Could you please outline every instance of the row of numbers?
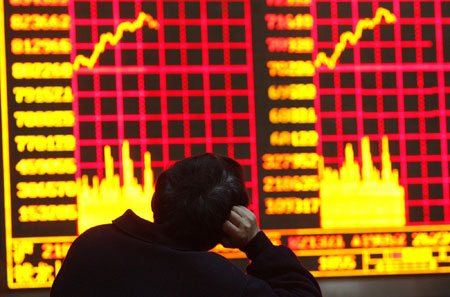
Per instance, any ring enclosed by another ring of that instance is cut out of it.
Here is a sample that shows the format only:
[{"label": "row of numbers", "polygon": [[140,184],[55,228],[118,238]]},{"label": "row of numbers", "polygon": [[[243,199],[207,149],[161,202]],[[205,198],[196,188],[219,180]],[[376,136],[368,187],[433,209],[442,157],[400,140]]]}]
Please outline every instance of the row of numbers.
[{"label": "row of numbers", "polygon": [[292,169],[296,170],[301,169],[317,169],[319,160],[319,155],[316,153],[278,153],[274,154],[264,154],[262,157],[263,162],[262,167],[266,170],[271,170]]},{"label": "row of numbers", "polygon": [[268,215],[275,215],[298,214],[317,214],[319,210],[320,202],[319,198],[309,198],[287,197],[280,197],[276,198],[265,198],[265,207],[266,205],[265,213]]},{"label": "row of numbers", "polygon": [[11,29],[18,31],[52,31],[69,30],[71,18],[68,14],[39,14],[36,13],[32,14],[13,14],[10,19]]},{"label": "row of numbers", "polygon": [[70,54],[72,49],[72,45],[69,38],[14,38],[11,42],[11,50],[13,54],[18,55],[34,55],[65,54]]},{"label": "row of numbers", "polygon": [[25,128],[60,127],[73,127],[75,123],[75,117],[73,111],[65,111],[67,110],[59,111],[55,111],[20,111],[14,112],[13,116],[16,120],[16,126],[19,128],[27,127]]},{"label": "row of numbers", "polygon": [[263,178],[263,191],[267,193],[280,192],[293,192],[314,191],[318,191],[319,187],[319,181],[317,175],[297,175],[291,176],[288,175],[284,176],[267,176]]},{"label": "row of numbers", "polygon": [[73,75],[73,65],[69,62],[23,62],[17,62],[12,64],[12,76],[16,79],[71,79]]},{"label": "row of numbers", "polygon": [[15,140],[17,147],[18,152],[25,152],[25,150],[29,152],[47,152],[70,151],[74,151],[76,144],[76,138],[72,135],[65,135],[19,135],[15,137]]},{"label": "row of numbers", "polygon": [[312,15],[308,14],[299,14],[295,15],[291,14],[266,14],[265,18],[267,25],[267,30],[308,30],[312,28],[313,24],[313,19]]},{"label": "row of numbers", "polygon": [[13,93],[15,96],[15,101],[20,104],[23,103],[73,103],[73,97],[72,88],[69,86],[44,86],[42,87],[13,87]]},{"label": "row of numbers", "polygon": [[76,220],[78,216],[77,209],[75,204],[62,204],[58,205],[24,205],[19,208],[19,222],[43,222]]},{"label": "row of numbers", "polygon": [[16,165],[16,170],[22,175],[52,175],[59,174],[57,175],[68,174],[74,174],[77,169],[76,165],[75,158],[30,158],[28,159],[21,159]]}]

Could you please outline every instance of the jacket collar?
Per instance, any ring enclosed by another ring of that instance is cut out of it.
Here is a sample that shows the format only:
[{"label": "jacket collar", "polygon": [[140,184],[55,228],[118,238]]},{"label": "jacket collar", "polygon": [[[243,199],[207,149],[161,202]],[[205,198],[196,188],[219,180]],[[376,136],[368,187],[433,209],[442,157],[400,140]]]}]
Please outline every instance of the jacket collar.
[{"label": "jacket collar", "polygon": [[121,230],[123,232],[131,236],[139,239],[149,243],[156,244],[176,249],[183,250],[193,250],[178,243],[177,243],[166,235],[165,235],[162,224],[157,224],[146,220],[136,215],[132,210],[128,209],[122,216],[116,219],[112,222],[114,226]]}]

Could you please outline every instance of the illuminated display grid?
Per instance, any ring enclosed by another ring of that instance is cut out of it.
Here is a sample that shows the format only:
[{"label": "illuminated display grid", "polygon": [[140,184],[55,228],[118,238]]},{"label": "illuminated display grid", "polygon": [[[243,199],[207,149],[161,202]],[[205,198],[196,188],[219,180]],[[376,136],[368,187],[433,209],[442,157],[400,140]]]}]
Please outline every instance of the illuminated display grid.
[{"label": "illuminated display grid", "polygon": [[351,142],[357,156],[361,156],[360,139],[366,135],[370,137],[372,154],[375,163],[379,167],[382,134],[388,136],[393,167],[399,169],[401,185],[405,186],[407,225],[450,224],[450,210],[448,154],[448,114],[446,100],[450,93],[450,84],[443,78],[448,75],[449,61],[444,60],[443,34],[448,34],[448,27],[443,27],[450,19],[441,8],[439,1],[397,1],[391,2],[369,1],[316,1],[311,10],[316,24],[312,33],[317,46],[315,52],[323,50],[330,54],[341,33],[355,27],[360,18],[372,17],[378,7],[385,7],[395,14],[398,20],[392,25],[381,25],[364,32],[361,40],[355,46],[344,51],[336,68],[331,70],[323,66],[314,78],[320,100],[315,101],[318,119],[316,128],[321,136],[317,149],[318,155],[324,155],[326,165],[337,168],[343,161],[345,144]]},{"label": "illuminated display grid", "polygon": [[[103,146],[111,145],[117,169],[122,156],[118,153],[118,147],[125,139],[130,142],[131,154],[138,170],[143,169],[144,154],[148,149],[152,154],[152,166],[156,175],[174,161],[191,155],[209,151],[224,154],[237,159],[245,168],[253,202],[257,201],[257,184],[252,55],[250,5],[249,1],[154,1],[142,3],[142,1],[77,1],[69,3],[69,12],[72,18],[71,40],[75,41],[71,59],[80,54],[89,56],[102,33],[111,32],[121,23],[135,20],[140,11],[150,14],[161,24],[159,30],[139,29],[134,33],[125,33],[120,43],[114,47],[108,46],[93,69],[82,68],[73,75],[72,84],[74,92],[74,106],[77,122],[74,128],[74,134],[79,140],[75,154],[78,164],[77,178],[83,174],[104,176]],[[253,203],[253,208],[258,214],[258,203]]]},{"label": "illuminated display grid", "polygon": [[[91,70],[84,67],[75,74],[72,83],[76,99],[73,107],[78,121],[74,131],[79,140],[76,154],[79,170],[77,177],[83,174],[104,176],[103,146],[111,144],[118,171],[123,160],[116,150],[125,139],[132,143],[132,158],[143,165],[143,155],[146,150],[153,152],[153,166],[157,172],[177,159],[209,149],[233,156],[250,169],[246,172],[252,181],[247,184],[253,191],[253,198],[257,195],[256,157],[250,15],[250,1],[213,1],[84,1],[70,2],[69,12],[72,17],[71,38],[75,45],[70,61],[74,61],[77,54],[89,56],[102,33],[115,31],[118,25],[126,21],[134,21],[141,10],[153,15],[163,27],[158,31],[145,28],[125,35],[117,47],[107,46],[107,51],[100,56],[100,63]],[[316,45],[313,59],[322,49],[330,54],[342,31],[352,31],[361,18],[372,18],[378,7],[386,7],[399,18],[394,25],[376,25],[374,31],[367,30],[358,44],[345,49],[335,69],[319,68],[314,79],[319,95],[315,102],[319,120],[316,127],[321,137],[317,152],[325,155],[325,165],[342,166],[345,143],[350,141],[357,152],[362,135],[369,135],[372,143],[381,142],[381,136],[387,134],[391,140],[390,149],[394,166],[400,169],[401,184],[406,186],[409,207],[413,207],[408,216],[408,225],[425,225],[442,224],[442,226],[410,226],[388,230],[388,232],[411,232],[431,230],[430,237],[437,230],[448,230],[448,188],[442,188],[442,195],[434,195],[433,185],[448,185],[447,125],[449,86],[449,54],[444,45],[449,43],[449,2],[411,1],[390,2],[356,1],[313,2],[310,10],[315,22],[312,33]],[[425,271],[421,263],[409,262],[408,255],[425,260],[427,255],[435,257],[437,248],[419,249],[425,257],[417,257],[411,251],[422,244],[418,236],[412,241],[409,234],[403,233],[407,248],[378,247],[373,249],[349,249],[354,230],[299,229],[266,230],[271,239],[291,246],[309,269],[318,276],[362,275],[366,273],[383,274],[394,272],[375,269],[376,262],[389,264],[392,259],[405,262],[399,273],[414,273],[436,271],[437,266]],[[31,246],[35,252],[22,263],[8,264],[8,285],[12,288],[48,286],[50,282],[13,282],[13,272],[31,261],[35,264],[43,260],[42,271],[57,271],[74,236],[46,237],[39,233],[36,237],[12,238],[20,249],[11,252],[11,243],[8,248],[9,261]],[[341,254],[344,261],[354,255],[358,271],[340,271],[331,265],[329,270],[319,266]],[[448,250],[439,247],[439,272],[448,271]],[[46,229],[23,227],[25,231],[60,230],[55,222],[47,221]],[[420,177],[408,176],[410,164],[425,172],[428,176]],[[40,253],[46,247],[59,248],[53,259]],[[233,76],[247,74],[247,80],[236,80],[247,85],[236,88]],[[341,235],[348,242],[344,249],[332,244]],[[368,228],[356,230],[363,236],[377,238]],[[195,124],[204,125],[204,136],[195,136]],[[314,245],[320,234],[321,247],[301,247],[303,243]],[[442,172],[433,170],[429,162],[442,165]],[[416,132],[409,133],[413,127],[407,119],[417,121]],[[196,88],[194,75],[203,75],[201,82]],[[445,207],[441,216],[435,213],[437,205]],[[378,149],[373,146],[372,151],[379,166]],[[248,134],[235,136],[243,131],[243,124],[248,126]],[[230,252],[230,258],[241,258],[245,255]],[[10,85],[26,85],[23,80],[13,81]],[[215,34],[213,26],[222,27],[221,34]],[[215,121],[222,121],[221,128],[215,129]],[[6,242],[12,242],[10,227]],[[354,74],[354,84],[347,79]],[[431,145],[427,144],[431,140],[441,141]],[[172,82],[173,75],[177,75],[177,83]],[[413,193],[422,193],[419,200]],[[442,175],[430,177],[430,172]],[[24,60],[40,61],[31,57]],[[253,203],[257,214],[258,203]],[[196,105],[198,98],[205,100]],[[239,35],[245,39],[234,40]],[[366,264],[365,271],[358,270]]]}]

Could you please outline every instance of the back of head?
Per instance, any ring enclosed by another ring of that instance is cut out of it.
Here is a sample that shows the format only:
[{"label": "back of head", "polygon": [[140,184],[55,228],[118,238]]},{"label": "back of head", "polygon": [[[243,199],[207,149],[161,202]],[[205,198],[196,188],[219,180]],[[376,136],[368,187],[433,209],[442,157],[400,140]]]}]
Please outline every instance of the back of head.
[{"label": "back of head", "polygon": [[156,182],[155,191],[152,202],[155,223],[162,224],[168,236],[187,247],[197,250],[207,250],[218,244],[223,235],[222,226],[228,217],[233,206],[238,205],[249,206],[249,197],[245,188],[243,172],[242,168],[237,162],[230,158],[212,153],[206,153],[179,161],[165,171],[161,173]]}]

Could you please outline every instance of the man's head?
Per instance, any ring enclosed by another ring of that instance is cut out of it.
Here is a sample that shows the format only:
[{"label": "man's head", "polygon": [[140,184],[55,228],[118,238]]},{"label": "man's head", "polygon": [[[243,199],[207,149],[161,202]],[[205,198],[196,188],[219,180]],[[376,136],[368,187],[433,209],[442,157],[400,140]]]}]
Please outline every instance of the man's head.
[{"label": "man's head", "polygon": [[233,159],[216,154],[206,153],[181,160],[160,174],[157,180],[152,201],[152,207],[155,223],[162,224],[168,236],[188,247],[198,250],[207,250],[218,244],[223,236],[222,226],[230,214],[231,208],[236,205],[249,206],[249,197],[245,187],[242,167]]}]

